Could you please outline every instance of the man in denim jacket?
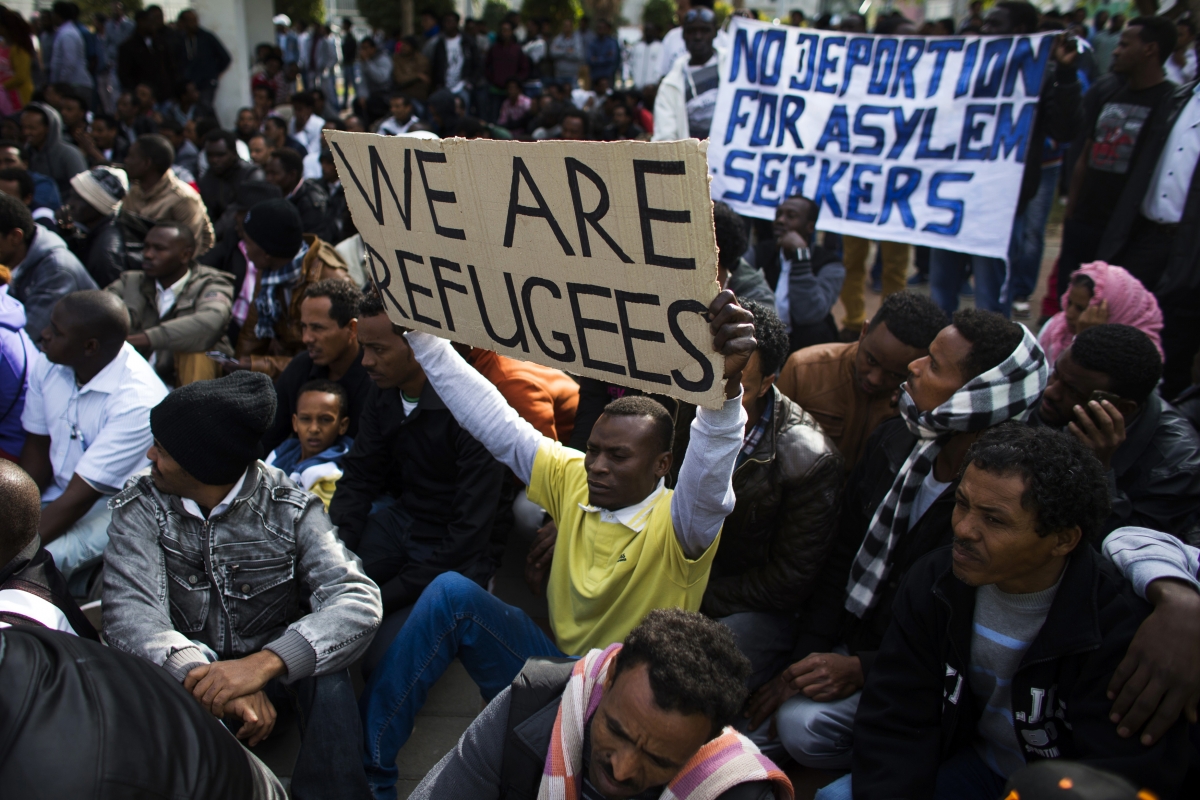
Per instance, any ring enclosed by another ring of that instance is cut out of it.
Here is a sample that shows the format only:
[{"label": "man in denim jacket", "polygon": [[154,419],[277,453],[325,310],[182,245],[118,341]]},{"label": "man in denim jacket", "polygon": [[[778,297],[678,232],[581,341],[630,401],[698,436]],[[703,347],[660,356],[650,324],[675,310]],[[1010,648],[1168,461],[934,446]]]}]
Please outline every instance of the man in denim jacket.
[{"label": "man in denim jacket", "polygon": [[222,379],[193,383],[172,393],[151,411],[151,474],[135,477],[111,502],[110,545],[105,555],[104,630],[108,644],[164,667],[204,706],[252,746],[270,734],[276,718],[274,704],[286,701],[297,709],[303,742],[292,782],[294,798],[368,798],[361,760],[361,725],[347,668],[368,646],[382,614],[379,588],[363,574],[359,560],[344,548],[318,497],[298,489],[283,472],[262,464],[259,440],[274,417],[276,399],[269,377],[243,370]]}]

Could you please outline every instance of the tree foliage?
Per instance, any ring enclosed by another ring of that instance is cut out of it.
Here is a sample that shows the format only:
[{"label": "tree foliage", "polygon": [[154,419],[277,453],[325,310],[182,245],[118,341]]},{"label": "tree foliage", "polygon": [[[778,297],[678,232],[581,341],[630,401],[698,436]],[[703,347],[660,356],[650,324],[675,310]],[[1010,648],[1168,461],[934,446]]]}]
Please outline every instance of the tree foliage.
[{"label": "tree foliage", "polygon": [[661,34],[675,26],[677,7],[674,0],[648,0],[643,7],[642,24],[652,23],[656,25]]},{"label": "tree foliage", "polygon": [[[398,33],[402,29],[401,18],[401,3],[397,0],[358,0],[358,9],[372,27],[376,27],[388,32]],[[446,14],[457,10],[454,0],[414,0],[414,24],[418,24],[420,15],[428,10],[433,12],[439,19]]]},{"label": "tree foliage", "polygon": [[481,15],[482,20],[489,31],[494,31],[498,30],[499,24],[505,15],[508,14],[510,9],[508,3],[503,0],[487,0],[483,7]]},{"label": "tree foliage", "polygon": [[302,22],[310,24],[318,22],[325,22],[326,9],[323,0],[273,0],[274,13],[287,14],[293,23]]},{"label": "tree foliage", "polygon": [[583,14],[583,7],[580,0],[524,0],[520,12],[523,19],[544,19],[553,21],[555,33],[562,20],[567,19],[578,20]]}]

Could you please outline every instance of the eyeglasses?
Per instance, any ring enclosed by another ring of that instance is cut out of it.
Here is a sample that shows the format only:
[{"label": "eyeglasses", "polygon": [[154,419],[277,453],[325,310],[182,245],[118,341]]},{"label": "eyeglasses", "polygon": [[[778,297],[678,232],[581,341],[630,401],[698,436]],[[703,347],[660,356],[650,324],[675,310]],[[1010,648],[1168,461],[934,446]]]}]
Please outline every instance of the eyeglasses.
[{"label": "eyeglasses", "polygon": [[715,15],[714,10],[704,7],[690,9],[685,15],[684,20],[684,25],[696,22],[709,23],[715,22]]}]

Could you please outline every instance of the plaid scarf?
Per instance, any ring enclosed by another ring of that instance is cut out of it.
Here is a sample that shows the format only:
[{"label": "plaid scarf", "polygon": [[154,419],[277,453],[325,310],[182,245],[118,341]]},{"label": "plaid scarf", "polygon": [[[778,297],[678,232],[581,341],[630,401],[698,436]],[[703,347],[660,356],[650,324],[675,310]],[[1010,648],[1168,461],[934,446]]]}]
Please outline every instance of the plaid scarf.
[{"label": "plaid scarf", "polygon": [[[255,328],[255,335],[260,339],[271,339],[276,337],[275,324],[286,315],[291,299],[291,288],[302,276],[304,258],[309,248],[305,242],[295,257],[288,265],[276,271],[264,273],[261,280],[260,290],[254,302],[257,313]],[[282,292],[277,289],[282,286]]]},{"label": "plaid scarf", "polygon": [[943,446],[957,433],[983,430],[1009,420],[1025,420],[1033,410],[1047,384],[1049,371],[1044,353],[1030,330],[1024,329],[1024,338],[1011,355],[1000,364],[971,380],[940,406],[928,412],[919,411],[906,391],[901,394],[900,411],[910,431],[919,439],[896,476],[892,486],[875,513],[852,566],[847,588],[846,610],[861,618],[876,603],[878,589],[890,570],[890,558],[896,543],[909,530],[911,505]]},{"label": "plaid scarf", "polygon": [[[564,692],[555,722],[537,800],[579,800],[582,787],[581,773],[585,727],[599,705],[611,660],[622,647],[618,642],[603,650],[594,649],[577,662]],[[727,727],[721,735],[702,746],[663,791],[660,800],[713,800],[734,786],[747,782],[768,780],[773,781],[777,800],[793,800],[794,794],[790,781],[751,741]]]}]

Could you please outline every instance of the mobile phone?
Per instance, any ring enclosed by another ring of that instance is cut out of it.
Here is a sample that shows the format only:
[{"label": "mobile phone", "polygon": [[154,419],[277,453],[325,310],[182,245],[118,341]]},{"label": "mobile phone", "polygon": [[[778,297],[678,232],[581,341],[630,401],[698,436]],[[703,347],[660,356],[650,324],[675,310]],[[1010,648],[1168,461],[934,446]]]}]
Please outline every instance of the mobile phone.
[{"label": "mobile phone", "polygon": [[1094,401],[1099,403],[1106,400],[1115,406],[1121,399],[1119,395],[1109,392],[1099,390],[1095,390],[1090,395],[1089,402]]},{"label": "mobile phone", "polygon": [[229,364],[234,366],[238,366],[240,365],[237,359],[232,358],[219,351],[207,351],[205,355],[221,364]]}]

